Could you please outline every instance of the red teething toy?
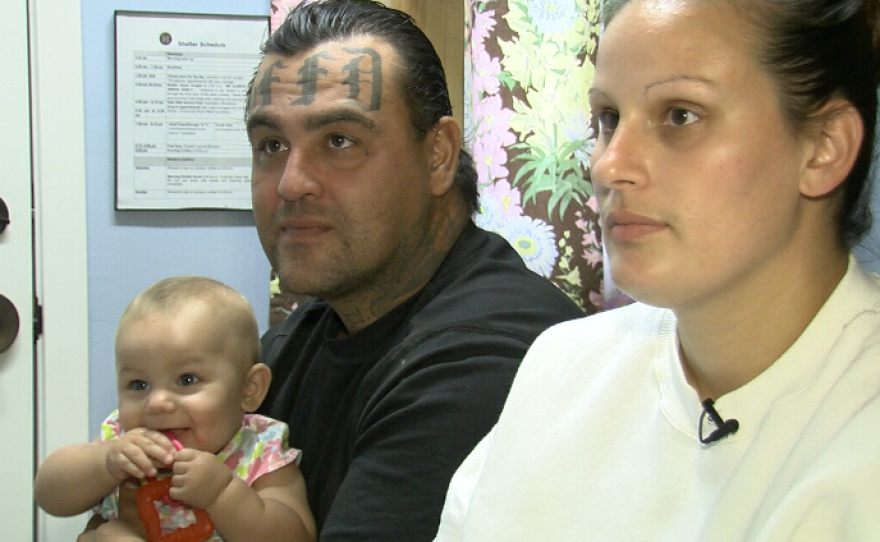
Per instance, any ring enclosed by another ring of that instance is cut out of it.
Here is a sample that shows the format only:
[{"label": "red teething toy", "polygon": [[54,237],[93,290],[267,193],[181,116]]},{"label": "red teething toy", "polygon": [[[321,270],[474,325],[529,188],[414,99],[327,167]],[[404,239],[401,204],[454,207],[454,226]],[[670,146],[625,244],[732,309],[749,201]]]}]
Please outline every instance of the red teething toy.
[{"label": "red teething toy", "polygon": [[[172,479],[170,476],[159,480],[151,476],[148,482],[139,488],[136,493],[136,504],[150,542],[202,542],[210,537],[214,530],[214,526],[207,514],[203,509],[192,508],[196,518],[196,522],[188,526],[163,535],[160,522],[159,514],[154,503],[166,499],[170,499],[169,492],[171,488]],[[171,433],[165,433],[177,450],[184,448]]]}]

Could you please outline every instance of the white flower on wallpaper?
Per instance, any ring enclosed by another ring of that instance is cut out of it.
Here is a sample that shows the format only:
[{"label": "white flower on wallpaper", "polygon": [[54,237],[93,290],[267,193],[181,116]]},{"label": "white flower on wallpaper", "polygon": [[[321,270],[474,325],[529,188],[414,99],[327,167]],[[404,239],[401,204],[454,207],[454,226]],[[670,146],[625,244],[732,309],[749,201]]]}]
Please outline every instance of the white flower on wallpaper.
[{"label": "white flower on wallpaper", "polygon": [[524,215],[520,215],[506,220],[500,227],[498,233],[508,241],[517,251],[531,270],[540,275],[550,277],[556,265],[559,254],[556,244],[555,232],[552,226],[540,219]]},{"label": "white flower on wallpaper", "polygon": [[539,33],[543,34],[558,33],[562,33],[574,25],[580,15],[574,0],[530,0],[527,2],[529,15],[533,21]]}]

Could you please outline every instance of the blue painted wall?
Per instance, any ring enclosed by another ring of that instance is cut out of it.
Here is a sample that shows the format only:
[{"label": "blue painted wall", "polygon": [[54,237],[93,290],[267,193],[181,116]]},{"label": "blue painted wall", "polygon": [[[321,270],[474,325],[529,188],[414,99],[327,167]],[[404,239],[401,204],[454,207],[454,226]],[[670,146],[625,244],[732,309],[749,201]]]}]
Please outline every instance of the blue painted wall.
[{"label": "blue painted wall", "polygon": [[196,274],[211,276],[241,291],[252,302],[263,331],[267,328],[269,307],[269,266],[260,247],[250,211],[115,211],[115,143],[114,10],[252,15],[269,16],[269,0],[132,0],[108,2],[104,0],[82,0],[83,50],[85,114],[89,296],[90,386],[89,417],[92,437],[96,435],[101,422],[116,404],[113,344],[117,321],[128,302],[140,291],[157,280],[171,275]]}]

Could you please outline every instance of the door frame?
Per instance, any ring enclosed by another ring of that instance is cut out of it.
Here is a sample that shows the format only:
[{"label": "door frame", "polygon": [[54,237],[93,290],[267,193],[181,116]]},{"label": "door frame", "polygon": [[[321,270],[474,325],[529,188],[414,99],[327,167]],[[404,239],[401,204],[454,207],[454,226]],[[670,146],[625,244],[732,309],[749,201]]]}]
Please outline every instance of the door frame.
[{"label": "door frame", "polygon": [[[32,161],[34,200],[34,255],[36,296],[42,308],[42,334],[37,343],[36,412],[37,462],[59,446],[89,440],[88,313],[86,190],[81,12],[81,0],[28,0],[30,53]],[[37,540],[73,540],[84,524],[81,518],[55,518],[39,512],[37,516]]]}]

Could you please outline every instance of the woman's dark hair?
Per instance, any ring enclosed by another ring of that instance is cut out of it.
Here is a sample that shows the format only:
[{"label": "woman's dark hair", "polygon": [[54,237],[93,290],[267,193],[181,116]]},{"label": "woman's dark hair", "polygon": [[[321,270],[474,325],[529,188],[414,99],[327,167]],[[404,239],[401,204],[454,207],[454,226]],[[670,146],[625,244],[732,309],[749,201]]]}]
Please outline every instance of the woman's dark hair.
[{"label": "woman's dark hair", "polygon": [[[410,15],[372,0],[319,0],[300,4],[291,11],[283,22],[270,36],[262,46],[263,55],[272,54],[291,56],[307,51],[323,43],[359,36],[371,36],[381,38],[394,48],[401,62],[396,81],[404,96],[413,126],[419,138],[423,139],[431,128],[443,117],[453,114],[444,70],[441,61],[429,39],[415,23]],[[471,156],[463,147],[459,156],[455,179],[472,213],[479,211],[476,168]]]},{"label": "woman's dark hair", "polygon": [[[878,100],[877,96],[880,37],[880,3],[876,0],[724,0],[731,3],[754,30],[759,59],[778,86],[783,110],[797,131],[809,125],[829,102],[835,99],[845,99],[857,110],[864,124],[864,137],[853,167],[841,186],[842,196],[838,214],[838,223],[842,241],[852,246],[870,229],[872,221],[870,202],[873,183],[872,172]],[[603,17],[606,25],[629,0],[606,0],[603,6]]]}]

